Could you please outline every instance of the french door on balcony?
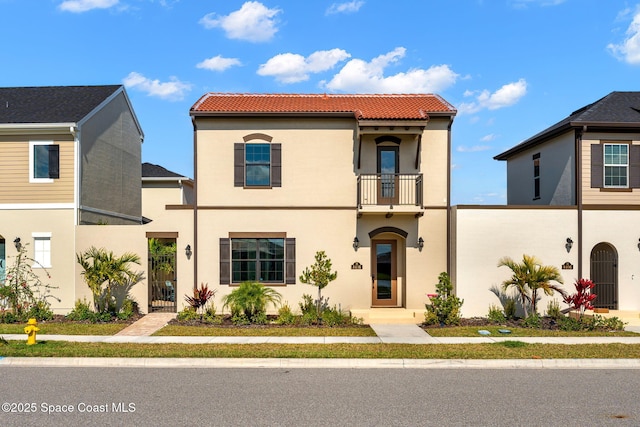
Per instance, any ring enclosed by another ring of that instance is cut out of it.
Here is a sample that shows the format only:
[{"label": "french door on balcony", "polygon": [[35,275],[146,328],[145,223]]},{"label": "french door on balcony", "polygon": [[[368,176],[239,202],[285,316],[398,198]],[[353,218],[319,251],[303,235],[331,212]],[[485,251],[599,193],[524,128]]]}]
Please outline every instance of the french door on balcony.
[{"label": "french door on balcony", "polygon": [[377,198],[378,204],[389,205],[398,204],[399,200],[399,147],[387,146],[379,146],[377,150],[377,171],[378,175],[377,192]]}]

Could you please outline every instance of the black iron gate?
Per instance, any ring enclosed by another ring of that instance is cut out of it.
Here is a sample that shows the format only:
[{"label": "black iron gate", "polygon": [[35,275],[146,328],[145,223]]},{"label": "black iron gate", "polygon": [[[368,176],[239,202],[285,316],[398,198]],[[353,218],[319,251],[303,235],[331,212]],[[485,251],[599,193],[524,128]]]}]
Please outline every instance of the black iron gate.
[{"label": "black iron gate", "polygon": [[149,265],[148,269],[149,273],[149,312],[177,312],[176,293],[176,244],[174,239],[149,239],[149,240],[149,254],[148,259]]},{"label": "black iron gate", "polygon": [[599,308],[606,308],[614,310],[618,310],[618,260],[617,253],[614,247],[606,243],[600,243],[595,246],[591,252],[590,263],[590,278],[596,285],[593,291],[597,296],[593,303],[594,307]]}]

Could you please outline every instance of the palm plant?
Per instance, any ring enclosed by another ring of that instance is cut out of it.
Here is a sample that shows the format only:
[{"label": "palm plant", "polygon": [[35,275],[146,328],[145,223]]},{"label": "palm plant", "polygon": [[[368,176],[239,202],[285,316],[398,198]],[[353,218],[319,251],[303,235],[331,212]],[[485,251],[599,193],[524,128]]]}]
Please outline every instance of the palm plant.
[{"label": "palm plant", "polygon": [[237,288],[223,298],[223,308],[230,308],[233,317],[244,316],[247,321],[254,323],[260,323],[266,313],[266,308],[268,304],[273,304],[274,308],[281,300],[281,296],[278,292],[271,288],[266,287],[260,283],[256,282],[244,282]]},{"label": "palm plant", "polygon": [[518,263],[509,257],[504,257],[499,260],[498,267],[505,266],[509,268],[513,273],[511,277],[502,283],[502,288],[505,292],[509,287],[513,287],[517,293],[521,301],[525,313],[525,317],[529,317],[527,308],[530,304],[533,314],[537,313],[537,302],[540,290],[549,296],[558,291],[563,297],[566,293],[558,286],[551,283],[553,281],[563,283],[559,270],[555,267],[551,266],[543,266],[539,260],[535,257],[524,254],[522,262]]},{"label": "palm plant", "polygon": [[129,263],[140,264],[140,259],[137,254],[127,253],[117,257],[111,252],[101,248],[92,247],[77,256],[77,261],[83,269],[82,274],[93,295],[94,307],[98,313],[105,313],[111,311],[117,313],[131,288],[143,279],[142,273],[131,271]]}]

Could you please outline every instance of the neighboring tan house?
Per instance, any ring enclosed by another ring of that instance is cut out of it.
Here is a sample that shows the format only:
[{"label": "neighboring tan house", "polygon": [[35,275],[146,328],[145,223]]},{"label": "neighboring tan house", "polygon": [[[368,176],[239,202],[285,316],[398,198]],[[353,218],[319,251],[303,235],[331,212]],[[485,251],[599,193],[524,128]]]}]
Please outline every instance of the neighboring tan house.
[{"label": "neighboring tan house", "polygon": [[618,310],[639,311],[640,304],[640,92],[613,92],[603,98],[572,113],[566,118],[494,158],[507,162],[507,207],[459,206],[455,208],[454,235],[454,277],[458,292],[465,299],[464,314],[487,314],[489,303],[498,301],[486,289],[493,284],[498,284],[509,276],[508,268],[493,268],[501,257],[507,255],[520,261],[523,253],[537,256],[547,265],[553,265],[562,270],[566,291],[573,292],[573,282],[579,278],[591,278],[596,284],[596,307]]},{"label": "neighboring tan house", "polygon": [[141,148],[143,134],[123,85],[105,86],[28,87],[0,88],[0,266],[3,270],[17,252],[17,244],[27,245],[28,255],[38,261],[33,270],[40,271],[43,265],[52,276],[47,281],[58,288],[53,293],[61,299],[61,303],[53,302],[55,312],[68,312],[85,287],[77,269],[75,254],[88,248],[88,243],[80,235],[106,231],[97,224],[122,226],[142,223],[140,181]]},{"label": "neighboring tan house", "polygon": [[216,285],[218,300],[243,281],[258,280],[277,289],[294,309],[304,294],[316,295],[316,288],[301,283],[299,277],[305,267],[312,265],[316,251],[325,251],[339,277],[322,291],[331,303],[367,317],[372,308],[392,307],[394,316],[416,316],[421,320],[427,293],[433,293],[440,273],[449,269],[450,156],[451,126],[457,110],[437,95],[232,94],[207,93],[196,102],[190,112],[194,123],[195,235],[193,244],[194,282]]},{"label": "neighboring tan house", "polygon": [[145,238],[148,239],[149,247],[147,272],[148,293],[148,302],[146,307],[141,306],[144,312],[163,311],[175,312],[182,309],[184,294],[190,294],[193,287],[193,269],[191,262],[193,239],[193,221],[194,183],[192,179],[170,171],[160,166],[148,163],[142,163],[142,203],[145,220]]}]

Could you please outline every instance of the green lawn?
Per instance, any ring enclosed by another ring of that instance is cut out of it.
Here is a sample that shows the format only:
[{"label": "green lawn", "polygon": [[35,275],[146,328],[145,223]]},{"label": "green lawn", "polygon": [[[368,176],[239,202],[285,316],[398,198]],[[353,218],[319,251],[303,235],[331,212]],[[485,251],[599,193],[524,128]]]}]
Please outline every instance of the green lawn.
[{"label": "green lawn", "polygon": [[41,340],[36,345],[28,346],[23,342],[11,341],[7,344],[0,344],[0,356],[27,357],[181,357],[204,358],[368,358],[447,359],[542,359],[605,358],[640,358],[640,345],[617,344],[595,345],[589,344],[583,345],[529,344],[513,341],[489,344],[427,345],[392,344],[297,344],[293,345],[263,344],[244,344],[240,345],[218,344],[187,345],[183,344],[120,344],[60,342]]},{"label": "green lawn", "polygon": [[[636,336],[640,337],[640,334],[626,331],[605,331],[601,330],[589,331],[572,331],[550,330],[530,328],[495,326],[474,326],[440,327],[434,326],[426,329],[427,333],[434,337],[477,337],[482,336],[477,332],[480,330],[486,330],[490,332],[492,337],[567,337],[612,336]],[[501,334],[498,329],[506,329],[512,332],[509,334]]]},{"label": "green lawn", "polygon": [[155,336],[355,336],[359,337],[366,336],[376,336],[375,332],[368,326],[340,327],[297,327],[293,326],[259,327],[258,326],[246,327],[197,326],[175,325],[168,325],[153,334]]},{"label": "green lawn", "polygon": [[[48,334],[53,335],[114,335],[129,325],[126,323],[84,323],[68,322],[54,323],[40,322],[38,326],[40,330],[37,335],[44,335]],[[15,323],[17,324],[0,324],[0,335],[5,334],[24,334],[24,328],[26,324]]]}]

